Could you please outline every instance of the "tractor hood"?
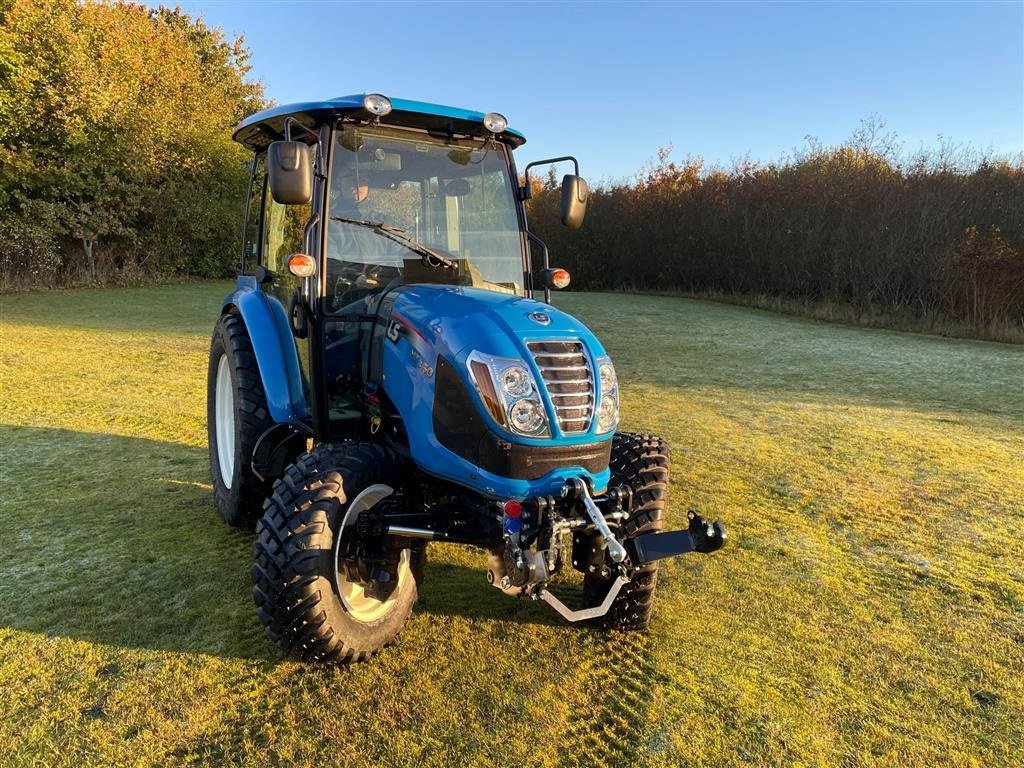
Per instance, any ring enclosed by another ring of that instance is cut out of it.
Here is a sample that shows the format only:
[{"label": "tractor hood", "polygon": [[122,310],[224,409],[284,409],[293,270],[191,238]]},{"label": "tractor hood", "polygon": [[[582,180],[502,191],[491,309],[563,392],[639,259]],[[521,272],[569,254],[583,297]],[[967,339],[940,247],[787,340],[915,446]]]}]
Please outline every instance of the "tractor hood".
[{"label": "tractor hood", "polygon": [[605,353],[596,337],[581,321],[547,304],[528,298],[468,287],[425,285],[411,285],[400,289],[391,313],[397,314],[440,354],[461,363],[470,352],[475,351],[498,356],[529,358],[526,342],[549,340],[581,340],[594,358]]},{"label": "tractor hood", "polygon": [[[496,498],[517,498],[558,492],[568,478],[585,476],[598,492],[607,486],[611,431],[598,432],[597,410],[603,399],[597,368],[605,350],[586,326],[577,319],[549,305],[524,297],[467,287],[414,284],[395,289],[386,296],[378,310],[383,332],[381,385],[403,420],[413,460],[425,471],[474,488]],[[547,421],[544,429],[530,436],[513,431],[510,420],[512,403],[494,389],[491,401],[477,385],[478,365],[495,357],[519,361],[531,372],[537,389],[519,399],[539,399]]]}]

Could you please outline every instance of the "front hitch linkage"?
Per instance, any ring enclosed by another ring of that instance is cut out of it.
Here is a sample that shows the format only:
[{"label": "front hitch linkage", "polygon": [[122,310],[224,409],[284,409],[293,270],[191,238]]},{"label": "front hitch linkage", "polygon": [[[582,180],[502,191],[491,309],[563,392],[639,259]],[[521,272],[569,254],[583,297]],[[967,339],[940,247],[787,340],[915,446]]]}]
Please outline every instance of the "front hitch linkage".
[{"label": "front hitch linkage", "polygon": [[585,511],[592,524],[596,527],[613,562],[620,563],[626,558],[627,552],[625,548],[615,537],[610,530],[603,515],[596,505],[591,497],[586,483],[579,478],[570,478],[563,487],[562,496],[568,496],[574,493],[577,498],[582,500]]},{"label": "front hitch linkage", "polygon": [[[628,556],[633,567],[637,567],[646,563],[690,552],[711,553],[721,548],[725,544],[726,534],[724,526],[719,520],[711,523],[693,511],[688,512],[689,525],[687,530],[647,533],[626,540],[625,546],[612,534],[603,515],[591,497],[586,483],[578,478],[570,478],[563,487],[562,496],[566,498],[577,498],[581,500],[587,516],[599,533],[610,558],[616,563],[622,563]],[[532,596],[547,603],[569,622],[576,622],[598,618],[607,614],[622,588],[630,581],[621,572],[613,581],[601,605],[581,610],[570,609],[542,585]]]}]

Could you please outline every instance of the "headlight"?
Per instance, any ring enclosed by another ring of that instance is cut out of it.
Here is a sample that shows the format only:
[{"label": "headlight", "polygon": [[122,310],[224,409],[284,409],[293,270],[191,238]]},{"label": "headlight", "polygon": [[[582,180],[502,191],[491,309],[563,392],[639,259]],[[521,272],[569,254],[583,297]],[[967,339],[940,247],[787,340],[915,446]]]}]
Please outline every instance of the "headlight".
[{"label": "headlight", "polygon": [[598,433],[604,433],[610,431],[615,427],[618,420],[619,411],[617,398],[605,394],[602,398],[598,416]]},{"label": "headlight", "polygon": [[515,433],[531,437],[545,437],[550,435],[546,412],[537,394],[538,390],[534,376],[523,360],[497,357],[474,351],[469,355],[468,362],[471,377],[486,408],[497,423]]},{"label": "headlight", "polygon": [[613,365],[610,362],[600,363],[599,367],[601,387],[601,392],[610,392],[617,391],[617,376]]},{"label": "headlight", "polygon": [[516,365],[508,368],[501,374],[501,385],[503,392],[507,395],[514,397],[524,397],[530,394],[533,390],[532,377],[527,369],[521,366]]},{"label": "headlight", "polygon": [[522,399],[515,402],[510,409],[510,419],[513,429],[524,434],[533,434],[539,431],[546,423],[546,417],[540,401],[529,399]]},{"label": "headlight", "polygon": [[598,366],[600,385],[600,403],[598,411],[598,418],[597,433],[601,434],[613,431],[617,425],[619,417],[619,399],[617,375],[609,357],[605,356],[598,359]]}]

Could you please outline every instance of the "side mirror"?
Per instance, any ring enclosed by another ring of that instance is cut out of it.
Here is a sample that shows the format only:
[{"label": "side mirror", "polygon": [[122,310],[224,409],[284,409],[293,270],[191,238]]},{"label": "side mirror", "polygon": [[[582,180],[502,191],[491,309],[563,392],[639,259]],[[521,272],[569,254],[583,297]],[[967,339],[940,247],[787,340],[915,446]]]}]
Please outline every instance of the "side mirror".
[{"label": "side mirror", "polygon": [[571,229],[577,229],[581,227],[585,216],[587,203],[589,196],[589,188],[585,180],[576,175],[565,175],[562,182],[561,193],[561,220],[563,224]]},{"label": "side mirror", "polygon": [[312,151],[310,146],[298,141],[276,141],[269,145],[267,155],[267,168],[269,185],[272,197],[277,203],[285,205],[300,205],[309,203],[312,197]]}]

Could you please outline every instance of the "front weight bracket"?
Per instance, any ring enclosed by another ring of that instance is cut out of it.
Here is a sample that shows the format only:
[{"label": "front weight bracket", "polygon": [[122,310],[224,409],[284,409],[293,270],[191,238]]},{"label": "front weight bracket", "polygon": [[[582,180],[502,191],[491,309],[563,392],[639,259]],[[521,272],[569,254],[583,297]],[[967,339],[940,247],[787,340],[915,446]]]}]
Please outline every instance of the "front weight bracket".
[{"label": "front weight bracket", "polygon": [[634,566],[691,552],[707,554],[718,550],[723,546],[727,537],[724,524],[719,521],[710,523],[692,510],[689,514],[689,526],[687,530],[647,533],[627,540],[626,545],[630,550],[630,558]]}]

